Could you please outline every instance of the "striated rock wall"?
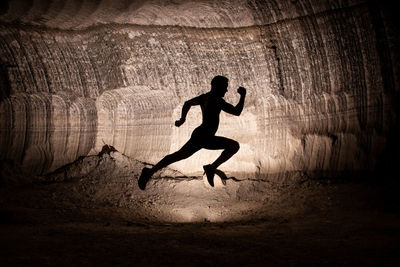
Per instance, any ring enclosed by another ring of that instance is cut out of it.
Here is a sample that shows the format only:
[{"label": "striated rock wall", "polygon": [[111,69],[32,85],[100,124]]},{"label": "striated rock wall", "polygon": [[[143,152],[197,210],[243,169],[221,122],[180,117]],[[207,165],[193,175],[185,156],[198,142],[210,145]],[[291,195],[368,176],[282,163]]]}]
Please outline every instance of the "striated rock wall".
[{"label": "striated rock wall", "polygon": [[[237,86],[245,86],[248,90],[245,108],[240,118],[222,114],[219,134],[235,139],[241,144],[241,150],[222,169],[240,175],[257,176],[294,171],[319,171],[334,172],[375,170],[389,156],[393,141],[388,136],[398,129],[396,109],[398,89],[395,84],[390,46],[390,40],[385,39],[380,13],[370,5],[357,1],[347,5],[315,1],[278,1],[272,6],[271,2],[251,1],[240,3],[223,12],[229,5],[206,1],[197,3],[180,1],[164,5],[156,1],[145,1],[129,5],[125,12],[122,6],[109,10],[111,3],[104,1],[97,3],[86,1],[75,7],[72,1],[48,3],[46,7],[35,4],[16,11],[17,2],[10,2],[8,10],[1,15],[0,38],[1,69],[0,136],[0,159],[17,161],[29,171],[36,173],[49,172],[82,156],[98,152],[105,143],[111,145],[124,154],[142,161],[155,163],[163,156],[180,148],[188,139],[192,130],[201,122],[200,108],[192,108],[185,124],[178,129],[172,125],[179,118],[182,105],[185,100],[208,91],[212,77],[219,74],[227,76],[231,81],[226,100],[234,104],[238,101]],[[171,166],[189,175],[201,171],[201,166],[213,160],[220,152],[199,151],[194,157]]]},{"label": "striated rock wall", "polygon": [[131,86],[104,92],[96,101],[96,107],[98,111],[98,126],[97,139],[94,149],[96,152],[101,150],[104,144],[111,144],[121,152],[135,159],[146,162],[156,162],[170,150],[171,138],[171,130],[172,110],[177,104],[175,98],[169,91],[161,90],[153,90],[144,86]]},{"label": "striated rock wall", "polygon": [[281,0],[277,1],[261,0],[221,0],[217,1],[209,0],[89,0],[82,1],[66,0],[43,0],[39,1],[9,0],[4,3],[4,10],[0,10],[0,19],[5,22],[20,22],[35,25],[43,25],[50,28],[69,29],[80,29],[99,24],[128,24],[165,26],[166,25],[186,26],[203,28],[228,27],[226,28],[271,24],[282,20],[311,15],[331,10],[356,6],[365,2],[365,0],[350,0],[346,1],[336,0]]},{"label": "striated rock wall", "polygon": [[40,174],[51,171],[75,160],[80,156],[86,156],[93,146],[96,136],[96,129],[97,113],[94,100],[83,98],[72,99],[69,95],[65,94],[31,93],[33,94],[21,93],[17,93],[3,100],[0,104],[0,132],[1,160],[12,160],[22,165],[26,172]]}]

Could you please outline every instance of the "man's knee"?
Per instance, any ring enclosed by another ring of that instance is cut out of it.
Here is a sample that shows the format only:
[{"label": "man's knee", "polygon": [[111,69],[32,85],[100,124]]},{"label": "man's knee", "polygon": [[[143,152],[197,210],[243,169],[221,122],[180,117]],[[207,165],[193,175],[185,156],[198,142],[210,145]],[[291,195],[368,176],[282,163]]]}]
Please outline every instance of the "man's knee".
[{"label": "man's knee", "polygon": [[229,148],[232,152],[233,154],[237,152],[240,148],[240,146],[238,142],[233,140],[232,139],[232,143],[231,143]]}]

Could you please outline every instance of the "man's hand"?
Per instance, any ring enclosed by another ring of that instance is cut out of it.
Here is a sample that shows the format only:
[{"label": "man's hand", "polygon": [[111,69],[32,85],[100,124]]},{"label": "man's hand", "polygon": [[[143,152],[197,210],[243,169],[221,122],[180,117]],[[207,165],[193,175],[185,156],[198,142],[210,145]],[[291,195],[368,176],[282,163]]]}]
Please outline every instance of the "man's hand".
[{"label": "man's hand", "polygon": [[245,96],[246,94],[246,89],[243,87],[239,87],[237,90],[237,91],[241,96]]},{"label": "man's hand", "polygon": [[176,127],[180,127],[185,121],[185,120],[186,119],[182,118],[179,120],[175,121],[175,125]]}]

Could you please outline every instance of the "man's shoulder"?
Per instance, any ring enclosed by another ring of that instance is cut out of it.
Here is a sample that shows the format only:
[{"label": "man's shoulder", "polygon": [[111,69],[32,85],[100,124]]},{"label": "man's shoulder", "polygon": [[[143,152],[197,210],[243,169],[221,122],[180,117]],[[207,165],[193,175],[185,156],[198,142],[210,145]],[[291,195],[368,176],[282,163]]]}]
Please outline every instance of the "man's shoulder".
[{"label": "man's shoulder", "polygon": [[204,100],[208,99],[210,95],[209,93],[204,93],[198,96],[199,99]]}]

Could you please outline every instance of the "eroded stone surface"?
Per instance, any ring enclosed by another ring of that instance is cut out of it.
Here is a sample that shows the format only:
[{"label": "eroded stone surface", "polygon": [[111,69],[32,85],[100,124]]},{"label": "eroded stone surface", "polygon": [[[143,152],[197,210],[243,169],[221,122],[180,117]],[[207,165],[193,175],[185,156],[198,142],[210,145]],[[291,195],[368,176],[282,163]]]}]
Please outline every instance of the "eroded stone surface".
[{"label": "eroded stone surface", "polygon": [[[235,139],[241,144],[241,150],[222,168],[239,176],[258,176],[293,171],[327,171],[368,170],[375,169],[386,156],[392,144],[387,135],[396,128],[396,101],[393,97],[398,90],[390,81],[390,58],[386,57],[388,43],[382,41],[375,11],[365,3],[354,1],[347,5],[315,1],[276,1],[276,6],[256,1],[239,2],[233,7],[224,2],[180,2],[164,4],[156,1],[147,1],[109,10],[111,2],[103,1],[97,4],[86,1],[81,6],[67,0],[61,7],[59,2],[50,3],[47,8],[38,4],[22,6],[17,1],[9,4],[8,12],[2,13],[0,31],[1,76],[0,129],[1,158],[18,162],[33,174],[49,172],[84,155],[97,153],[105,143],[111,145],[126,155],[144,162],[155,163],[163,156],[181,147],[201,120],[200,110],[196,108],[190,111],[186,124],[179,128],[173,127],[184,101],[209,90],[212,77],[221,73],[231,80],[226,100],[234,104],[238,101],[237,86],[245,86],[248,90],[245,108],[240,117],[222,116],[219,134]],[[171,166],[188,175],[197,174],[202,170],[201,166],[208,163],[218,156],[218,152],[199,151],[194,157]],[[110,24],[86,28],[99,23]],[[29,25],[16,24],[16,19]]]},{"label": "eroded stone surface", "polygon": [[92,0],[77,2],[72,0],[62,1],[45,0],[41,1],[15,1],[8,1],[8,7],[0,16],[1,20],[7,22],[19,21],[36,25],[44,25],[48,27],[65,29],[86,27],[99,24],[108,24],[112,23],[121,24],[156,25],[174,25],[196,27],[240,27],[269,24],[282,20],[305,16],[336,9],[346,8],[363,4],[365,0],[337,1],[321,1],[305,0],[299,1],[283,0],[279,1],[255,0],[225,0],[221,1],[203,0],[180,0],[176,1],[154,0],[132,0],[128,1],[116,0],[106,0],[96,1]]}]

